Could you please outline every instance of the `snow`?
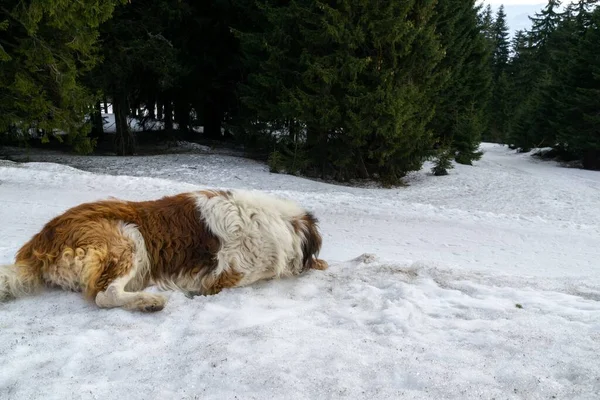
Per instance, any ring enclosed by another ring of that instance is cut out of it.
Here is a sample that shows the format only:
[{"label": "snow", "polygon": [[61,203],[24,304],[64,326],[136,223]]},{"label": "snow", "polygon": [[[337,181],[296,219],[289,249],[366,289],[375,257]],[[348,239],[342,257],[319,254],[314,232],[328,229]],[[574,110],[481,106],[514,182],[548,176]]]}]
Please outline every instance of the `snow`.
[{"label": "snow", "polygon": [[[133,132],[151,131],[164,129],[164,124],[162,121],[146,118],[146,120],[142,123],[141,119],[136,117],[127,117],[127,121],[130,129]],[[115,114],[109,113],[110,114],[102,113],[101,115],[103,119],[103,128],[104,132],[109,133],[115,133],[116,129]],[[174,129],[178,129],[178,124],[174,123],[173,125]]]},{"label": "snow", "polygon": [[322,255],[330,264],[329,271],[314,271],[295,279],[266,282],[191,300],[179,293],[167,292],[170,301],[161,313],[143,315],[120,310],[100,310],[74,293],[53,291],[0,305],[0,399],[108,398],[241,399],[287,398],[292,399],[350,398],[355,399],[600,399],[600,246],[600,173],[562,167],[491,144],[483,144],[484,157],[472,167],[456,165],[446,177],[432,177],[429,165],[408,177],[409,187],[394,189],[348,187],[283,175],[270,174],[266,166],[252,160],[204,152],[132,157],[79,157],[32,151],[29,163],[0,162],[0,263],[10,263],[16,250],[51,217],[76,204],[111,196],[130,199],[148,199],[203,187],[250,188],[292,198],[314,211],[321,221],[324,240]]},{"label": "snow", "polygon": [[[165,126],[164,122],[149,117],[146,110],[144,121],[140,118],[136,117],[127,117],[127,121],[130,129],[133,132],[143,132],[163,130]],[[101,113],[101,117],[103,118],[103,131],[106,133],[116,133],[116,129],[115,114],[111,113]],[[197,133],[204,133],[204,126],[195,126],[191,129]],[[179,126],[176,122],[173,122],[173,129],[177,130]],[[224,130],[222,127],[221,131],[223,134]],[[110,105],[108,110],[111,110]]]}]

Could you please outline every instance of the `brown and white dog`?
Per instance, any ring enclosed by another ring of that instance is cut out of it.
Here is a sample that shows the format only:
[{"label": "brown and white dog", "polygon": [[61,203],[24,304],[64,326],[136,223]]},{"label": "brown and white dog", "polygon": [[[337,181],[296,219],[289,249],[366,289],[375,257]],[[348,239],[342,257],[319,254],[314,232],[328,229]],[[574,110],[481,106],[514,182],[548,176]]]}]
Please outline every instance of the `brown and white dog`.
[{"label": "brown and white dog", "polygon": [[299,274],[310,269],[327,269],[327,263],[317,258],[322,242],[315,217],[295,203],[258,192],[210,190],[180,194],[152,201],[137,202],[109,200],[83,204],[70,209],[52,220],[17,252],[15,264],[0,267],[0,300],[31,294],[45,285],[58,286],[66,290],[81,291],[101,308],[119,307],[143,311],[159,311],[165,307],[166,297],[142,291],[153,284],[162,289],[182,290],[187,296],[216,294],[223,289],[247,285],[260,280]]}]

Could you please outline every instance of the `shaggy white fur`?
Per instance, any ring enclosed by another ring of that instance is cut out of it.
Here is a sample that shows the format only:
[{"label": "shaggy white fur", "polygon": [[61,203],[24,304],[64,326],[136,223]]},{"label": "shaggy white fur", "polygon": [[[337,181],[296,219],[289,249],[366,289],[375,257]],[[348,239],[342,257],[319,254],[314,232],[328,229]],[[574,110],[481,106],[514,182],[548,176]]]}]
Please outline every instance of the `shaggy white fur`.
[{"label": "shaggy white fur", "polygon": [[[301,219],[306,212],[294,202],[257,192],[238,190],[225,195],[208,196],[203,193],[197,194],[196,199],[198,209],[210,231],[220,239],[222,246],[218,254],[218,265],[214,273],[219,274],[231,267],[244,275],[239,285],[247,285],[262,279],[298,274],[302,269],[302,243],[306,238],[306,229],[302,228],[300,232],[296,232],[292,223],[295,218]],[[304,223],[299,219],[299,224]]]}]

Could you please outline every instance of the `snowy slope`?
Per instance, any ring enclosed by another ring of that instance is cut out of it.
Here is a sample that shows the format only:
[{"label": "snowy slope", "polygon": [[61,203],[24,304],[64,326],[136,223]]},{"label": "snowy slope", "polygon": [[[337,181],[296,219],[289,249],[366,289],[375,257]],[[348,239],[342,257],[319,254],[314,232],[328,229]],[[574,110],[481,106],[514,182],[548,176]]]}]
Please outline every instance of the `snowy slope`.
[{"label": "snowy slope", "polygon": [[380,399],[600,399],[600,234],[600,173],[564,168],[514,153],[498,145],[482,145],[487,154],[474,167],[456,166],[448,177],[431,177],[427,169],[409,176],[410,187],[398,189],[351,188],[282,175],[271,175],[264,165],[248,160],[211,154],[180,154],[127,158],[63,156],[60,161],[72,166],[53,164],[47,153],[31,155],[32,163],[20,164],[0,161],[0,263],[9,263],[20,245],[53,216],[80,202],[113,196],[130,199],[147,199],[207,186],[256,188],[294,199],[313,210],[320,219],[325,241],[322,256],[332,264],[328,272],[314,271],[298,279],[269,282],[191,300],[178,293],[169,293],[170,301],[162,313],[142,315],[119,310],[98,310],[78,295],[56,291],[0,305],[0,399],[108,398],[157,399],[319,399],[323,398]]}]

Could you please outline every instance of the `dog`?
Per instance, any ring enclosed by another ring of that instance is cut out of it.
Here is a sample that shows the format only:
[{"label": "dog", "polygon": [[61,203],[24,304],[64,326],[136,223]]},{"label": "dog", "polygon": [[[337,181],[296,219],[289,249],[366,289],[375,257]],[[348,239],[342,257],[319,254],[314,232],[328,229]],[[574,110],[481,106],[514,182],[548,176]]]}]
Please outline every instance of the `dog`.
[{"label": "dog", "polygon": [[162,290],[179,290],[189,297],[197,295],[214,295],[224,289],[245,286],[261,280],[298,275],[311,269],[324,270],[329,266],[325,261],[317,258],[322,245],[317,218],[294,202],[259,192],[240,190],[204,190],[174,195],[155,200],[138,202],[110,199],[77,205],[51,220],[17,252],[14,264],[0,267],[0,301],[32,294],[45,286],[56,286],[66,290],[81,292],[101,308],[121,308],[146,312],[161,311],[166,304],[166,297],[159,293],[144,292],[145,287],[156,286]]}]

